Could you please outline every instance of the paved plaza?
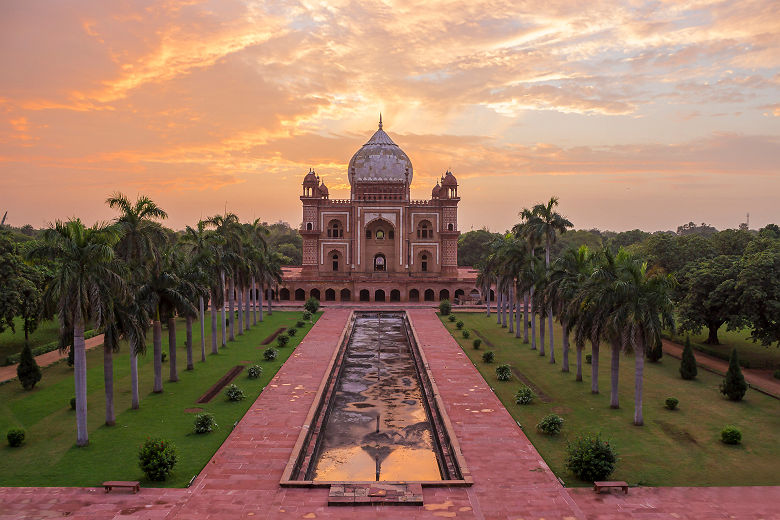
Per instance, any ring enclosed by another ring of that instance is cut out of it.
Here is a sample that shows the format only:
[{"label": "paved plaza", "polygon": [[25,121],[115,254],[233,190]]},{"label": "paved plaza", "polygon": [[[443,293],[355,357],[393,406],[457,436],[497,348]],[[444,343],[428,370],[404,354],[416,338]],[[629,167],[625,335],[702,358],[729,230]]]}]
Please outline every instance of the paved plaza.
[{"label": "paved plaza", "polygon": [[558,519],[780,519],[780,487],[724,488],[630,488],[628,495],[614,492],[597,495],[589,488],[566,489],[562,486],[431,309],[409,309],[409,316],[449,415],[475,485],[468,487],[423,487],[424,506],[328,506],[328,488],[281,488],[278,483],[351,311],[343,307],[325,310],[323,315],[188,489],[142,489],[138,495],[120,491],[105,494],[101,488],[0,488],[0,520],[54,518],[105,519],[313,519],[337,518],[406,519],[428,518],[553,520]]}]

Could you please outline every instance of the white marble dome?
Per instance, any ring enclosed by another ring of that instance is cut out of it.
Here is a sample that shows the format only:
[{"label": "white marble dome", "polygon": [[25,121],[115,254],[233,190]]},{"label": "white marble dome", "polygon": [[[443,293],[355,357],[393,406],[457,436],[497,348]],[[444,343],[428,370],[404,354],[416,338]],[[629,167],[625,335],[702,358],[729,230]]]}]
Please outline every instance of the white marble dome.
[{"label": "white marble dome", "polygon": [[379,128],[368,141],[354,154],[349,163],[348,170],[348,177],[350,184],[369,182],[407,182],[411,184],[413,172],[412,164],[409,158],[401,149],[382,129],[382,123],[380,117]]}]

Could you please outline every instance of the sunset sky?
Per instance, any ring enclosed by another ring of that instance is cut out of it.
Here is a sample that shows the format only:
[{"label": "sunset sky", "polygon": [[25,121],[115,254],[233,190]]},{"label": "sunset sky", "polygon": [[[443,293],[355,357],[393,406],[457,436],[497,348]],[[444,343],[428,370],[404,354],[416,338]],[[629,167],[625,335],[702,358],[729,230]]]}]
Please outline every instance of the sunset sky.
[{"label": "sunset sky", "polygon": [[242,218],[301,223],[300,182],[310,167],[326,181],[332,198],[349,197],[345,163],[375,130],[380,111],[386,132],[407,152],[414,166],[413,198],[428,198],[437,177],[450,168],[459,180],[461,231],[484,226],[501,232],[515,224],[519,210],[557,194],[561,211],[579,228],[669,230],[689,221],[706,222],[720,228],[737,227],[749,211],[751,229],[780,220],[780,2],[773,0],[612,2],[557,0],[491,2],[219,1],[150,2],[9,0],[0,3],[0,215],[8,210],[8,224],[40,226],[75,215],[90,223],[115,216],[103,201],[113,192],[149,195],[171,214],[168,225],[177,229],[228,208]]}]

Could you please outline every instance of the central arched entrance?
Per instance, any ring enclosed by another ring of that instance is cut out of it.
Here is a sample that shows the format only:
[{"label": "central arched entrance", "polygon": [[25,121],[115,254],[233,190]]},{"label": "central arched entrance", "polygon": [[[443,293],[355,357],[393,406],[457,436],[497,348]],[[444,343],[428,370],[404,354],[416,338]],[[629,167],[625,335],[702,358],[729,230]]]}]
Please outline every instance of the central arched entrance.
[{"label": "central arched entrance", "polygon": [[375,291],[375,294],[374,301],[380,302],[384,302],[385,300],[385,291],[381,289]]}]

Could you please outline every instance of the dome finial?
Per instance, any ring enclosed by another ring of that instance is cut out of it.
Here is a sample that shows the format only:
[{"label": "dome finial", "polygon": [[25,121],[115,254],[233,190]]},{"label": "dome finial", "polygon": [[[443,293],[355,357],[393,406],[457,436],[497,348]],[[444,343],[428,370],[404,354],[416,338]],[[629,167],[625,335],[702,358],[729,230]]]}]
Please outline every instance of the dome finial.
[{"label": "dome finial", "polygon": [[383,127],[382,119],[382,115],[380,111],[378,129],[380,129],[380,131]]}]

